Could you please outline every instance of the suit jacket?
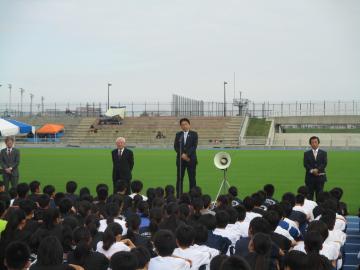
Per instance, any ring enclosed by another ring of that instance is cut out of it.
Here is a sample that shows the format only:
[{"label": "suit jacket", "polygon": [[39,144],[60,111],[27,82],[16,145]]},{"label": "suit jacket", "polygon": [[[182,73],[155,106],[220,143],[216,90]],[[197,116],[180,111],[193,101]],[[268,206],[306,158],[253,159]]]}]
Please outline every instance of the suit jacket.
[{"label": "suit jacket", "polygon": [[304,152],[304,166],[306,170],[305,177],[305,183],[309,183],[315,181],[323,181],[323,182],[327,181],[327,179],[326,175],[316,176],[310,173],[310,170],[316,168],[319,170],[319,173],[325,173],[325,169],[327,165],[327,152],[323,150],[319,149],[318,150],[317,158],[315,159],[312,148],[311,150]]},{"label": "suit jacket", "polygon": [[195,164],[197,163],[197,159],[196,150],[198,142],[198,136],[197,132],[191,130],[190,129],[187,137],[185,145],[184,142],[184,133],[183,131],[177,132],[175,137],[174,144],[174,148],[177,154],[177,161],[178,163],[180,159],[180,155],[183,153],[187,154],[190,159],[190,163],[194,163]]},{"label": "suit jacket", "polygon": [[[4,170],[7,168],[11,167],[13,168],[12,173],[13,176],[19,176],[19,172],[18,167],[20,163],[20,152],[18,149],[14,148],[13,147],[10,155],[7,154],[7,148],[5,148],[0,151],[0,167]],[[2,172],[5,174],[5,171]]]},{"label": "suit jacket", "polygon": [[114,182],[118,180],[125,180],[130,181],[132,178],[132,170],[134,166],[134,159],[133,152],[127,148],[124,148],[123,152],[121,156],[118,155],[118,149],[114,149],[112,152],[113,170],[113,180]]}]

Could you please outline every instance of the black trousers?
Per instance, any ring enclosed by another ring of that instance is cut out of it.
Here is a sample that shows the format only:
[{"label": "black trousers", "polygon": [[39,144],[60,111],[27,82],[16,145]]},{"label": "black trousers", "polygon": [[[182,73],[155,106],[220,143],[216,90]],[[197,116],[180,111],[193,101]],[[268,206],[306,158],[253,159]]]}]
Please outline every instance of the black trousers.
[{"label": "black trousers", "polygon": [[193,162],[189,162],[183,160],[180,165],[179,160],[177,163],[177,173],[176,192],[177,197],[178,199],[183,192],[183,182],[185,171],[186,169],[188,174],[189,182],[189,189],[190,189],[196,186],[196,166],[197,164]]},{"label": "black trousers", "polygon": [[317,200],[317,198],[319,193],[323,191],[324,185],[324,181],[320,181],[315,179],[311,179],[311,181],[308,181],[306,184],[307,187],[309,192],[308,199],[313,200],[314,198],[314,192]]}]

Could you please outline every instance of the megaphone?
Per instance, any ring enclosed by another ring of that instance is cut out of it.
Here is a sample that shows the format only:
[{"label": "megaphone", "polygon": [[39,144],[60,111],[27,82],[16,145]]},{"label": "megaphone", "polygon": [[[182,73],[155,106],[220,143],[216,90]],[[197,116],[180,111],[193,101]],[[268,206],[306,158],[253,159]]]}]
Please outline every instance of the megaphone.
[{"label": "megaphone", "polygon": [[214,164],[218,169],[225,170],[230,166],[231,162],[231,157],[228,153],[224,152],[218,152],[214,157]]}]

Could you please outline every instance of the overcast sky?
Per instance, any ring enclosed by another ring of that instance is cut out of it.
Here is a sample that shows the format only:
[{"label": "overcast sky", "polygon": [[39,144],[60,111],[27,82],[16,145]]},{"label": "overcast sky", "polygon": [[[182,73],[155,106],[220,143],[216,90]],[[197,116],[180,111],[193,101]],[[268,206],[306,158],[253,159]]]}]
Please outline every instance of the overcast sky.
[{"label": "overcast sky", "polygon": [[43,95],[46,102],[105,102],[107,97],[107,83],[111,81],[111,102],[170,101],[173,93],[204,100],[219,101],[223,99],[223,82],[228,81],[227,90],[230,102],[234,94],[234,71],[236,75],[236,94],[242,91],[244,96],[254,101],[335,100],[358,100],[360,95],[360,0],[221,0],[144,0],[114,1],[84,0],[0,0],[0,85],[0,104],[8,101],[8,82],[13,84],[13,101],[19,100],[21,86],[26,90],[24,101],[29,102],[29,93],[33,93],[37,102]]}]

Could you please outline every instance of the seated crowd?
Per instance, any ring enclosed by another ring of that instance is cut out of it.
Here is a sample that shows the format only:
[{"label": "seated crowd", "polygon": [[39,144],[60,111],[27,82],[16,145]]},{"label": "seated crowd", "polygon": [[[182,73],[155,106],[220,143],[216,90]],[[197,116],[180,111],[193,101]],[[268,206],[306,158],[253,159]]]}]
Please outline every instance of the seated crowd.
[{"label": "seated crowd", "polygon": [[150,269],[149,270],[205,269],[216,270],[261,270],[341,269],[342,264],[343,248],[346,238],[345,234],[347,209],[341,199],[343,192],[340,187],[320,193],[316,202],[307,199],[307,188],[303,186],[299,187],[296,193],[288,192],[282,195],[280,202],[273,198],[275,188],[272,184],[265,185],[263,189],[243,198],[239,198],[237,187],[230,187],[227,195],[220,195],[215,202],[197,186],[188,193],[183,193],[179,199],[174,196],[175,190],[173,186],[150,188],[143,194],[143,183],[137,179],[131,182],[131,195],[124,181],[117,182],[115,193],[111,195],[107,184],[99,184],[96,188],[96,197],[92,196],[88,188],[81,188],[77,193],[77,183],[73,181],[66,182],[66,192],[56,191],[54,186],[48,184],[42,188],[40,182],[22,183],[6,192],[1,181],[0,186],[0,269],[17,270],[25,269],[38,270],[54,269],[121,270]]}]

